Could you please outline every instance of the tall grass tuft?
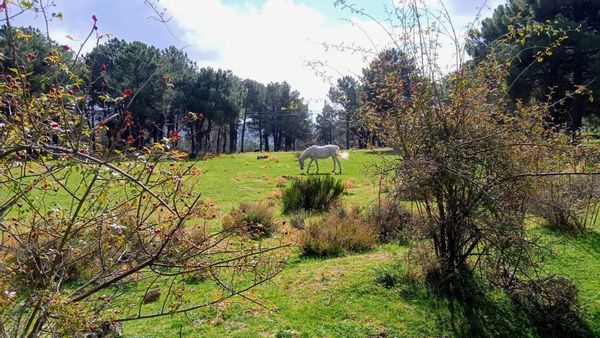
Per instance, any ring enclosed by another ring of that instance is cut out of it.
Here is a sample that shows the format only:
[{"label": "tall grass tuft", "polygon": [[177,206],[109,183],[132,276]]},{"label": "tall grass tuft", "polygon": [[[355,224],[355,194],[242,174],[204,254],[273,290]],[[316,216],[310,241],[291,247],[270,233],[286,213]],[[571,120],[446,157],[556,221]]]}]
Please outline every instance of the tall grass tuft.
[{"label": "tall grass tuft", "polygon": [[310,220],[303,230],[300,245],[303,254],[313,256],[334,256],[342,254],[346,252],[366,250],[371,248],[377,243],[377,229],[371,224],[367,222],[361,217],[359,209],[355,207],[348,211],[344,209],[339,209],[335,212],[315,220]]},{"label": "tall grass tuft", "polygon": [[272,208],[262,203],[241,203],[239,208],[233,210],[224,218],[223,227],[225,230],[229,230],[233,229],[241,233],[245,234],[254,239],[258,239],[269,236],[276,230],[276,224],[273,218],[274,217]]},{"label": "tall grass tuft", "polygon": [[327,210],[337,201],[339,197],[344,191],[344,186],[342,181],[329,176],[310,176],[310,177],[293,181],[289,187],[283,193],[283,211],[286,213],[302,209],[310,211],[323,211]]}]

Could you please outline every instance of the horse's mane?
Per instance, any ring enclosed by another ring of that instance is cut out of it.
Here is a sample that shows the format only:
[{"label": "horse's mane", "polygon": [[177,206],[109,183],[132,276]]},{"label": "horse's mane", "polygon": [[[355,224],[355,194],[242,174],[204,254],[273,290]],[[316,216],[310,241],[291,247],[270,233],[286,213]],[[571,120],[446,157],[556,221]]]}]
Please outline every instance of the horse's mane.
[{"label": "horse's mane", "polygon": [[303,160],[308,156],[307,153],[308,155],[308,150],[312,148],[312,147],[313,146],[309,147],[303,151],[301,155],[299,156],[299,160]]}]

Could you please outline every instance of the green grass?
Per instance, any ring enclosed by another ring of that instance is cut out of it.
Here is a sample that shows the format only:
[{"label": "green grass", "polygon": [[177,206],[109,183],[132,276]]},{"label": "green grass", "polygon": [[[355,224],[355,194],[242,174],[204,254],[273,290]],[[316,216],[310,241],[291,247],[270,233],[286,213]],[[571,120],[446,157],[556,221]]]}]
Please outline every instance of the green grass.
[{"label": "green grass", "polygon": [[[240,202],[248,201],[263,200],[268,193],[275,189],[278,177],[288,177],[307,176],[299,168],[298,162],[293,152],[284,152],[282,153],[269,153],[269,159],[257,160],[257,153],[248,153],[232,155],[225,155],[205,161],[198,161],[197,165],[203,172],[201,183],[197,186],[197,191],[217,202],[224,211],[236,206]],[[343,173],[334,177],[353,182],[353,186],[342,199],[350,203],[368,203],[376,200],[376,187],[366,173],[372,163],[380,159],[381,155],[364,151],[351,152],[350,160],[342,160]],[[319,160],[321,175],[328,175],[333,168],[331,159]]]},{"label": "green grass", "polygon": [[[169,337],[178,335],[212,337],[296,337],[439,336],[467,336],[474,326],[483,324],[488,335],[534,336],[534,331],[510,305],[503,295],[491,294],[490,302],[474,309],[460,308],[444,299],[433,297],[422,285],[406,283],[388,288],[375,282],[383,267],[404,262],[405,247],[391,243],[369,252],[328,259],[303,258],[295,248],[282,273],[270,283],[260,286],[250,293],[274,312],[240,299],[233,299],[225,305],[183,315],[126,323],[125,337]],[[275,188],[278,176],[298,176],[300,172],[293,153],[275,153],[276,160],[257,160],[255,154],[230,155],[196,163],[203,171],[203,179],[198,191],[217,202],[226,211],[240,202],[261,200]],[[595,335],[600,335],[600,229],[596,228],[589,234],[573,237],[566,237],[538,224],[530,228],[531,236],[540,236],[556,252],[547,260],[547,269],[551,272],[568,276],[578,284],[586,322]],[[339,178],[353,181],[353,187],[342,197],[346,204],[370,205],[377,200],[377,187],[365,174],[365,167],[381,157],[367,152],[352,152],[349,161],[343,161],[344,172]],[[328,161],[321,161],[321,171],[329,171]]]},{"label": "green grass", "polygon": [[[304,258],[295,247],[282,272],[271,283],[262,285],[249,293],[274,312],[239,298],[232,299],[224,305],[211,307],[183,315],[177,315],[125,323],[125,337],[169,337],[178,336],[227,337],[346,337],[389,336],[410,337],[469,336],[469,329],[484,322],[488,335],[505,336],[533,336],[535,331],[512,308],[503,295],[490,294],[490,303],[473,308],[462,308],[443,299],[430,295],[422,285],[404,280],[390,289],[375,281],[384,267],[394,264],[403,267],[407,247],[391,243],[367,252],[326,259]],[[303,176],[293,153],[271,153],[271,158],[258,160],[255,153],[219,156],[218,158],[193,163],[202,170],[201,181],[194,189],[219,204],[222,215],[241,203],[265,200],[277,187],[279,177],[292,177]],[[598,226],[589,233],[577,236],[567,236],[535,223],[529,230],[531,237],[539,237],[553,249],[554,254],[548,257],[546,267],[549,272],[569,276],[579,287],[585,321],[596,336],[600,336],[600,230]],[[348,161],[342,161],[343,174],[335,176],[350,183],[342,197],[343,203],[367,206],[377,202],[377,182],[366,174],[368,167],[381,159],[380,155],[364,151],[353,151]],[[216,289],[208,283],[188,284],[199,301]],[[331,160],[320,161],[321,173],[328,173],[332,168]],[[286,218],[279,209],[276,218]],[[160,305],[154,302],[149,308]]]}]

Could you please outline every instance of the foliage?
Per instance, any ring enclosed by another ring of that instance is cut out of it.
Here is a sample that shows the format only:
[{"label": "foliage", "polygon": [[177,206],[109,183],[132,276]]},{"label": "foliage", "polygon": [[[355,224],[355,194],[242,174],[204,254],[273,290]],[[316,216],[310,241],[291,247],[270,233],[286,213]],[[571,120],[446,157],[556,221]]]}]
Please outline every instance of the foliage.
[{"label": "foliage", "polygon": [[592,335],[582,323],[581,318],[580,306],[578,300],[578,292],[577,288],[569,279],[551,276],[527,281],[517,281],[510,292],[511,301],[524,311],[527,316],[534,324],[540,336],[565,337],[591,337]]},{"label": "foliage", "polygon": [[[11,13],[20,13],[23,2],[6,2],[3,6],[7,28],[0,42],[8,51],[6,55],[16,66],[0,70],[0,191],[0,270],[0,336],[81,336],[103,330],[107,323],[165,316],[199,309],[237,295],[271,278],[280,269],[270,261],[275,244],[268,249],[222,242],[230,235],[210,229],[207,224],[214,214],[210,204],[203,206],[195,189],[201,174],[191,163],[179,162],[180,152],[170,150],[178,141],[177,135],[138,148],[135,143],[144,136],[131,133],[140,120],[128,109],[137,105],[137,94],[168,87],[168,83],[150,84],[153,74],[129,83],[133,86],[138,80],[137,89],[128,88],[103,98],[107,115],[98,120],[94,110],[90,109],[95,79],[92,65],[85,65],[69,46],[58,47],[48,40],[49,54],[23,57],[37,52],[27,41],[31,36],[10,27]],[[185,287],[185,276],[201,270],[210,272],[210,279],[221,291],[199,298]],[[145,57],[158,58],[161,54],[157,50],[136,43],[118,47],[124,51],[115,62],[124,62],[127,55],[139,53]],[[170,285],[162,290],[161,306],[145,305],[144,298],[158,285]],[[43,58],[46,67],[41,74],[28,71],[37,58]],[[96,32],[97,18],[93,16],[88,40]],[[112,143],[100,142],[100,135],[106,135],[108,129]],[[35,2],[27,8],[39,11],[43,2]],[[260,262],[248,263],[254,257]]]},{"label": "foliage", "polygon": [[598,200],[600,193],[596,177],[561,177],[552,179],[542,179],[538,182],[539,186],[529,201],[528,209],[532,213],[545,219],[549,225],[567,233],[575,234],[584,232],[588,229],[590,224],[594,224],[597,219],[598,211]]},{"label": "foliage", "polygon": [[[336,84],[329,89],[328,97],[336,108],[337,117],[344,126],[345,130],[345,143],[346,149],[350,149],[350,145],[351,133],[355,133],[357,129],[356,120],[356,115],[359,105],[359,84],[357,80],[350,76],[345,76],[337,80]],[[364,139],[363,141],[360,145],[364,144]]]},{"label": "foliage", "polygon": [[[594,79],[600,74],[600,52],[597,47],[600,42],[598,31],[600,27],[600,4],[594,0],[574,1],[554,1],[510,0],[505,4],[498,6],[491,17],[482,21],[481,30],[472,30],[468,48],[469,53],[478,59],[490,53],[502,53],[511,66],[504,75],[510,85],[508,92],[514,102],[535,100],[560,103],[550,107],[549,111],[552,117],[552,123],[559,125],[568,125],[571,131],[577,131],[582,125],[582,116],[587,115],[597,116],[598,104],[597,96],[600,86]],[[516,39],[508,42],[504,37],[513,35]],[[561,48],[556,48],[556,41],[560,41]]]},{"label": "foliage", "polygon": [[339,255],[345,252],[359,251],[372,248],[376,244],[377,236],[377,231],[371,224],[364,222],[357,207],[355,207],[347,211],[344,209],[338,209],[334,212],[318,219],[309,221],[303,230],[300,242],[300,248],[304,255],[331,256]]},{"label": "foliage", "polygon": [[273,218],[273,210],[264,204],[258,203],[241,203],[239,208],[232,210],[225,218],[223,222],[223,228],[226,230],[230,230],[239,231],[255,239],[261,238],[271,235],[276,229],[276,224]]},{"label": "foliage", "polygon": [[323,144],[335,144],[336,128],[337,122],[335,109],[329,104],[325,102],[322,112],[317,116],[315,125],[317,141]]},{"label": "foliage", "polygon": [[404,206],[397,201],[391,198],[384,198],[379,205],[373,206],[367,213],[365,220],[375,226],[378,230],[378,240],[383,243],[398,240],[405,241],[415,234],[408,234],[411,230],[412,216],[408,208]]},{"label": "foliage", "polygon": [[[424,42],[435,40],[433,25],[448,25],[443,9],[437,15],[413,2],[413,6],[395,7],[395,18],[400,21],[391,26],[398,29],[399,40],[393,42],[401,51],[401,63],[406,71],[390,72],[379,78],[376,98],[385,98],[384,110],[378,100],[365,99],[361,116],[368,127],[398,152],[401,161],[393,161],[379,169],[394,183],[396,199],[415,202],[415,208],[423,221],[418,223],[419,231],[427,234],[431,242],[431,254],[435,259],[437,268],[431,271],[447,290],[464,291],[473,271],[479,271],[501,285],[502,279],[515,274],[530,276],[536,265],[536,247],[524,233],[525,202],[536,189],[534,183],[539,176],[578,175],[571,165],[580,151],[569,142],[569,136],[556,129],[547,129],[546,118],[551,104],[527,104],[519,102],[512,107],[506,99],[509,86],[505,81],[510,66],[500,53],[492,53],[471,63],[461,64],[458,53],[454,72],[444,77],[437,63],[435,46]],[[535,33],[556,33],[556,47],[562,42],[562,32],[549,26],[535,27]],[[505,44],[513,44],[521,35],[505,36]],[[455,36],[453,41],[459,54],[461,42]],[[365,13],[343,1],[338,1],[359,13]]]},{"label": "foliage", "polygon": [[282,201],[283,199],[283,211],[286,213],[302,209],[309,211],[324,211],[334,204],[344,191],[343,182],[331,176],[325,176],[317,175],[295,180],[283,192]]}]

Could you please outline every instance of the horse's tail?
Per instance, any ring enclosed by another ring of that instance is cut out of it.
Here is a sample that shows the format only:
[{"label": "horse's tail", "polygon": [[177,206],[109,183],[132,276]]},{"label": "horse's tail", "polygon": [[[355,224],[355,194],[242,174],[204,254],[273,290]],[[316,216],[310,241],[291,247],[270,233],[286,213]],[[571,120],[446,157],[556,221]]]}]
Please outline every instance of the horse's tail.
[{"label": "horse's tail", "polygon": [[349,159],[349,152],[343,152],[339,151],[339,148],[338,150],[338,154],[342,159],[347,160]]}]

